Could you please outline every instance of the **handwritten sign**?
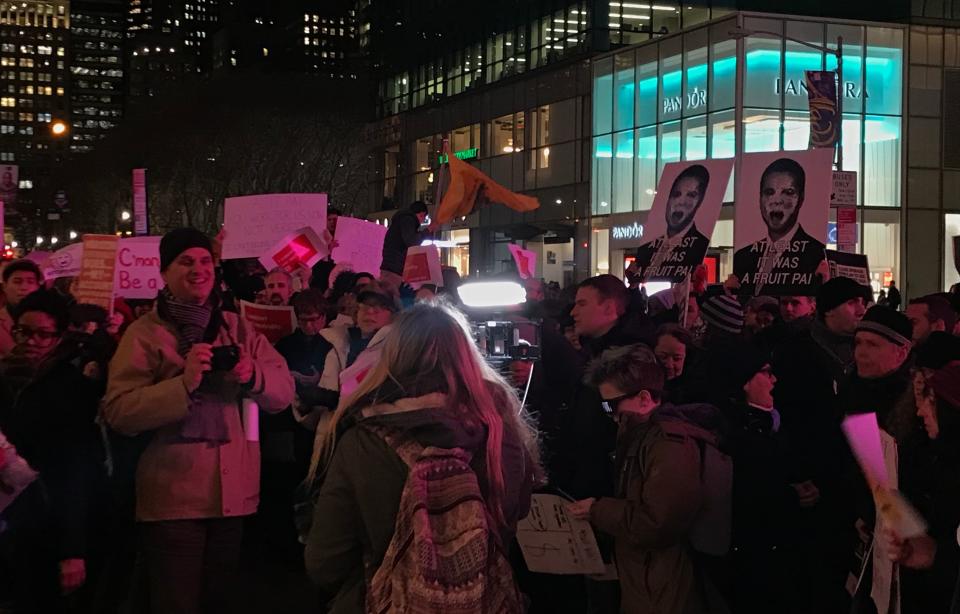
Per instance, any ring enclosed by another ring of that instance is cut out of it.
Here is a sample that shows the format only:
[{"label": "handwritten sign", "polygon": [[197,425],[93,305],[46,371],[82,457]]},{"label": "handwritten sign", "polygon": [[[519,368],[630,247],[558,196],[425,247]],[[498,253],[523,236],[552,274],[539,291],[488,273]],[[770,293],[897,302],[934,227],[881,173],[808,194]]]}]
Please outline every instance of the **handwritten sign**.
[{"label": "handwritten sign", "polygon": [[440,260],[439,248],[434,245],[410,247],[406,255],[403,274],[403,280],[415,289],[425,284],[443,285],[442,270]]},{"label": "handwritten sign", "polygon": [[83,253],[76,297],[78,303],[99,305],[112,313],[114,297],[114,283],[119,237],[112,235],[83,235]]},{"label": "handwritten sign", "polygon": [[319,234],[326,228],[327,194],[265,194],[234,197],[225,199],[223,259],[248,258],[259,258],[289,233],[299,228],[310,227]]},{"label": "handwritten sign", "polygon": [[515,262],[519,276],[523,279],[528,279],[536,276],[536,268],[537,256],[536,252],[524,249],[514,244],[508,244],[508,248]]},{"label": "handwritten sign", "polygon": [[260,261],[268,272],[278,267],[292,274],[303,267],[310,268],[328,254],[327,245],[312,227],[305,227],[285,236],[267,251],[265,255],[261,256]]},{"label": "handwritten sign", "polygon": [[340,216],[337,221],[336,238],[338,245],[332,250],[331,257],[338,264],[349,264],[354,272],[366,272],[378,277],[382,260],[383,244],[387,229],[380,225],[360,219]]},{"label": "handwritten sign", "polygon": [[543,494],[533,494],[529,515],[519,522],[517,528],[517,539],[528,567],[530,571],[553,574],[604,574],[605,568],[592,528],[588,522],[567,515],[565,500],[555,495]]},{"label": "handwritten sign", "polygon": [[128,299],[154,299],[164,284],[160,271],[159,247],[161,236],[146,236],[121,239],[119,245],[117,256],[117,266],[115,282],[116,295]]},{"label": "handwritten sign", "polygon": [[240,300],[241,317],[250,323],[258,333],[264,335],[272,345],[282,338],[293,333],[296,327],[296,319],[293,307],[289,306],[260,305]]}]

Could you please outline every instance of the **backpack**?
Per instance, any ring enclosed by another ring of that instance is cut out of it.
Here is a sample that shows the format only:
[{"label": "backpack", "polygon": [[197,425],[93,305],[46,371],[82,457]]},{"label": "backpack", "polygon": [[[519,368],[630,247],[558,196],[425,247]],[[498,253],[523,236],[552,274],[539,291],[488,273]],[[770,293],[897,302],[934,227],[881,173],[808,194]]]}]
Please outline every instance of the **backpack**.
[{"label": "backpack", "polygon": [[492,520],[487,512],[476,474],[470,466],[471,455],[463,449],[425,448],[413,440],[399,438],[396,433],[377,427],[366,427],[384,439],[410,469],[401,494],[394,534],[383,560],[371,577],[369,568],[365,611],[369,614],[399,613],[406,614],[518,614],[524,612],[524,604]]}]

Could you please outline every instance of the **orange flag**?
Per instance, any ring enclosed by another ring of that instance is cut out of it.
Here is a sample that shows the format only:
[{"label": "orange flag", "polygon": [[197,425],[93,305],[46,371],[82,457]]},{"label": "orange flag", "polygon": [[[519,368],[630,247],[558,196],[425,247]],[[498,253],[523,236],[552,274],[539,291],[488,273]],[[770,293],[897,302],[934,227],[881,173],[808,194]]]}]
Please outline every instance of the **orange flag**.
[{"label": "orange flag", "polygon": [[536,198],[515,193],[498,184],[476,168],[452,155],[448,155],[449,185],[434,215],[434,222],[441,224],[446,223],[456,218],[468,215],[476,205],[486,202],[499,203],[519,212],[528,212],[539,208],[539,203]]}]

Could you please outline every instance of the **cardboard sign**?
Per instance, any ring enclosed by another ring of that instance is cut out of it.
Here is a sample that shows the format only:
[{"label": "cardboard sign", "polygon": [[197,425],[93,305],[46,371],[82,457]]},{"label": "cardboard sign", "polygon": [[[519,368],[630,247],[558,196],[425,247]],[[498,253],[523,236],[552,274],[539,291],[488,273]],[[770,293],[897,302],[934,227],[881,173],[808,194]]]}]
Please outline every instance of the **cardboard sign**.
[{"label": "cardboard sign", "polygon": [[117,266],[115,282],[116,295],[128,299],[155,299],[164,284],[160,271],[159,243],[162,237],[156,236],[124,238],[120,240],[117,256]]},{"label": "cardboard sign", "polygon": [[76,243],[67,246],[51,254],[42,265],[45,279],[50,280],[65,277],[75,277],[79,275],[80,271],[83,253],[83,243]]},{"label": "cardboard sign", "polygon": [[512,243],[507,245],[517,267],[518,275],[523,279],[528,279],[536,276],[536,270],[537,256],[536,252],[524,249]]},{"label": "cardboard sign", "polygon": [[296,327],[296,316],[292,306],[259,305],[245,301],[240,301],[241,317],[253,325],[254,329],[268,339],[274,345],[278,340],[293,333]]},{"label": "cardboard sign", "polygon": [[319,261],[327,256],[328,252],[326,244],[312,227],[305,227],[285,236],[279,241],[264,255],[260,257],[260,261],[268,272],[278,267],[289,273],[293,273],[303,267],[310,268]]},{"label": "cardboard sign", "polygon": [[222,259],[249,258],[260,258],[275,244],[297,228],[310,227],[319,234],[326,228],[327,194],[316,194],[271,194],[234,197],[225,199],[224,218],[224,239],[222,253]]},{"label": "cardboard sign", "polygon": [[681,282],[704,260],[722,205],[734,164],[734,159],[719,159],[666,164],[662,172],[653,204],[645,225],[640,228],[640,233],[652,239],[641,244],[636,254],[636,263],[639,268],[639,276],[644,281],[660,281]]},{"label": "cardboard sign", "polygon": [[857,215],[856,206],[844,206],[836,210],[837,219],[836,234],[836,242],[838,250],[842,252],[855,252],[858,238]]},{"label": "cardboard sign", "polygon": [[99,305],[112,314],[114,297],[114,283],[119,242],[119,237],[112,235],[83,235],[83,253],[78,281],[78,285],[75,297],[78,303]]},{"label": "cardboard sign", "polygon": [[528,516],[519,522],[517,528],[517,539],[528,567],[530,571],[554,574],[604,574],[605,568],[590,522],[576,519],[568,515],[566,509],[567,501],[556,495],[544,494],[533,494]]},{"label": "cardboard sign", "polygon": [[867,256],[862,254],[853,254],[831,250],[826,250],[826,256],[828,264],[830,278],[841,277],[847,277],[852,279],[865,286],[870,287],[871,283]]},{"label": "cardboard sign", "polygon": [[383,243],[388,229],[375,223],[355,218],[340,216],[337,221],[336,236],[338,246],[333,249],[331,253],[332,260],[338,264],[350,265],[354,272],[367,272],[379,278],[382,259]]},{"label": "cardboard sign", "polygon": [[432,284],[438,286],[443,286],[442,267],[441,269],[439,248],[434,245],[410,247],[407,252],[404,264],[403,280],[416,290],[424,284]]},{"label": "cardboard sign", "polygon": [[819,280],[816,271],[824,260],[830,201],[833,153],[828,147],[802,151],[751,153],[743,156],[736,187],[734,272],[740,283],[742,295],[811,295],[816,293]]},{"label": "cardboard sign", "polygon": [[138,236],[148,235],[148,225],[147,192],[146,181],[146,168],[133,169],[134,232],[134,234]]}]

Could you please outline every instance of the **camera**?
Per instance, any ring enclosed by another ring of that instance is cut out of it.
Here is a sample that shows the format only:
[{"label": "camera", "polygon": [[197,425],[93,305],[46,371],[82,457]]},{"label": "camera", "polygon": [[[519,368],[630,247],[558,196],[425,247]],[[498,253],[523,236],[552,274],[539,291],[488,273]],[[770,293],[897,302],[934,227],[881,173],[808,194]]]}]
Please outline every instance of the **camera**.
[{"label": "camera", "polygon": [[211,367],[212,371],[232,371],[239,361],[240,355],[240,348],[236,345],[227,345],[212,348]]}]

